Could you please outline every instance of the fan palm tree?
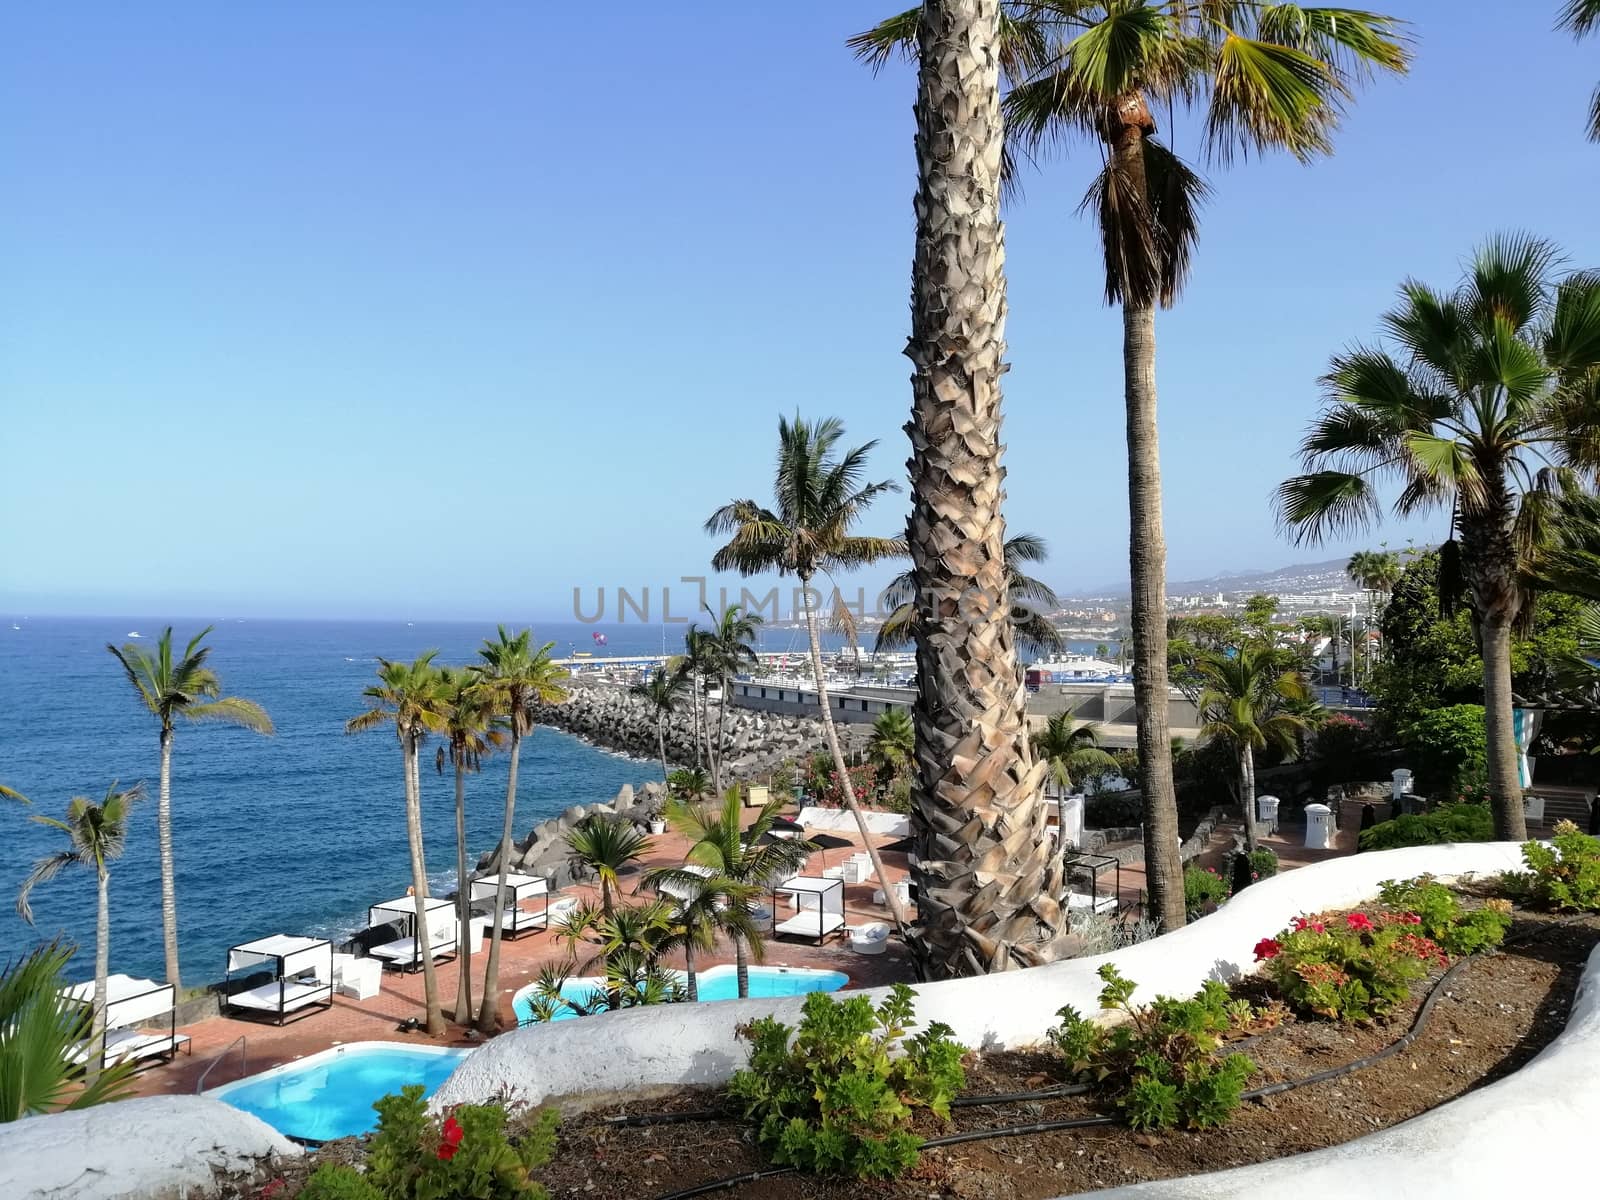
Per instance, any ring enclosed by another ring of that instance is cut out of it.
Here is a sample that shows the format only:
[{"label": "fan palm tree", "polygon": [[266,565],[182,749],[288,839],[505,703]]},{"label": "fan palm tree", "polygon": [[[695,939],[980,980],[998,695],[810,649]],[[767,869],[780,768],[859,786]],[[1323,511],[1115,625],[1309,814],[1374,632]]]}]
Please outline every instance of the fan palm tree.
[{"label": "fan palm tree", "polygon": [[67,838],[66,846],[36,861],[17,894],[16,909],[22,919],[32,925],[33,916],[29,900],[33,888],[72,866],[94,870],[97,882],[97,907],[94,993],[86,1076],[92,1085],[101,1073],[105,1048],[105,1021],[110,941],[109,916],[109,864],[120,858],[125,850],[128,820],[131,808],[145,797],[142,784],[119,792],[115,781],[98,804],[81,795],[70,799],[65,821],[35,813],[29,819],[58,831]]},{"label": "fan palm tree", "polygon": [[1453,535],[1441,550],[1441,600],[1449,605],[1463,589],[1478,632],[1483,657],[1489,781],[1499,838],[1520,841],[1526,837],[1513,718],[1511,650],[1514,629],[1531,618],[1532,606],[1522,573],[1544,537],[1555,497],[1600,468],[1600,277],[1590,271],[1561,276],[1554,246],[1522,234],[1493,237],[1474,254],[1461,285],[1447,293],[1408,280],[1397,306],[1382,319],[1393,349],[1358,345],[1334,357],[1324,381],[1325,408],[1302,442],[1304,473],[1279,486],[1280,518],[1300,543],[1313,543],[1375,523],[1381,512],[1377,487],[1387,479],[1400,486],[1393,508],[1402,517],[1448,507]]},{"label": "fan palm tree", "polygon": [[1268,646],[1246,645],[1232,655],[1208,653],[1198,663],[1207,685],[1199,700],[1203,735],[1222,740],[1234,749],[1238,764],[1240,795],[1248,851],[1257,850],[1254,750],[1270,746],[1292,759],[1298,753],[1301,735],[1310,727],[1310,718],[1302,714],[1311,696],[1303,678],[1297,671],[1282,669],[1277,653]]},{"label": "fan palm tree", "polygon": [[[747,828],[741,828],[742,809],[738,787],[731,788],[724,794],[720,808],[669,800],[664,813],[671,827],[690,841],[686,862],[710,869],[714,878],[755,892],[802,869],[816,846],[798,839],[765,838],[783,805],[780,799],[769,800]],[[753,955],[759,962],[765,950],[758,930],[739,921],[723,926],[734,946],[738,993],[741,999],[749,995],[748,961]]]},{"label": "fan palm tree", "polygon": [[444,743],[436,750],[435,769],[441,775],[448,763],[454,770],[457,867],[457,913],[460,945],[458,983],[454,1020],[465,1026],[473,1020],[471,973],[472,946],[466,932],[471,918],[471,886],[467,864],[465,800],[465,775],[479,772],[483,758],[505,744],[504,720],[495,710],[495,699],[482,690],[473,671],[443,666],[439,679],[445,715]]},{"label": "fan palm tree", "polygon": [[664,779],[671,774],[667,756],[665,736],[667,722],[676,709],[686,690],[687,682],[677,669],[674,662],[670,661],[651,673],[648,677],[630,686],[629,694],[649,705],[654,712],[660,761]]},{"label": "fan palm tree", "polygon": [[420,749],[428,734],[449,734],[448,701],[439,670],[432,664],[437,651],[427,651],[409,664],[377,657],[379,683],[363,690],[370,708],[345,722],[347,735],[392,726],[402,750],[406,818],[415,909],[415,939],[423,967],[426,1028],[431,1036],[443,1035],[446,1027],[441,1011],[425,903],[429,893],[423,841],[420,794]]},{"label": "fan palm tree", "polygon": [[913,765],[915,750],[915,728],[910,714],[902,709],[888,709],[874,721],[867,749],[868,759],[887,778],[895,777]]},{"label": "fan palm tree", "polygon": [[566,834],[569,854],[575,866],[591,872],[597,877],[601,894],[601,911],[609,918],[616,911],[616,898],[621,889],[620,874],[650,854],[653,841],[623,817],[594,814],[584,818]]},{"label": "fan palm tree", "polygon": [[1045,728],[1031,735],[1035,757],[1046,763],[1049,777],[1063,794],[1072,792],[1076,780],[1105,771],[1117,771],[1118,763],[1108,752],[1100,748],[1097,728],[1092,723],[1076,724],[1071,712],[1060,712],[1048,718]]},{"label": "fan palm tree", "polygon": [[729,704],[730,685],[733,676],[750,667],[759,665],[759,659],[754,643],[762,623],[761,616],[738,605],[729,605],[719,614],[706,608],[714,623],[704,634],[700,644],[710,676],[718,681],[722,698],[719,705],[715,752],[711,757],[713,787],[719,795],[723,790],[723,761],[726,747],[725,720]]},{"label": "fan palm tree", "polygon": [[[836,417],[810,423],[797,415],[792,421],[779,417],[779,445],[774,484],[774,507],[770,509],[751,499],[736,500],[714,512],[705,525],[707,533],[730,537],[711,559],[716,571],[737,570],[744,576],[774,571],[798,577],[823,730],[845,804],[856,821],[875,871],[882,877],[882,866],[849,781],[849,772],[833,720],[823,665],[815,592],[811,585],[817,575],[867,565],[906,553],[902,539],[856,535],[850,532],[876,497],[898,488],[890,481],[863,483],[866,461],[876,441],[834,455],[845,428]],[[903,935],[906,930],[905,913],[890,889],[890,913]]]},{"label": "fan palm tree", "polygon": [[[1010,86],[1004,105],[1009,139],[1003,167],[1080,137],[1098,146],[1100,168],[1083,202],[1098,222],[1104,253],[1106,299],[1122,306],[1130,513],[1130,616],[1137,729],[1145,810],[1146,852],[1153,915],[1169,929],[1184,923],[1184,905],[1168,715],[1165,549],[1157,425],[1154,310],[1175,304],[1186,279],[1207,187],[1195,172],[1155,136],[1157,111],[1206,106],[1205,135],[1211,154],[1221,160],[1280,148],[1307,162],[1332,151],[1332,133],[1357,81],[1375,69],[1403,73],[1409,60],[1397,21],[1356,10],[1230,0],[1007,0],[1001,6],[996,62]],[[851,40],[859,56],[877,66],[898,50],[914,57],[927,39],[918,10],[910,10]]]},{"label": "fan palm tree", "polygon": [[488,962],[477,1028],[488,1035],[499,1029],[498,976],[507,882],[511,864],[521,743],[534,729],[533,706],[563,701],[567,694],[561,683],[569,674],[551,660],[552,641],[534,650],[529,629],[512,636],[500,625],[495,639],[486,639],[473,668],[480,686],[506,721],[509,734],[509,764],[502,833],[497,852],[498,870]]},{"label": "fan palm tree", "polygon": [[[80,1085],[69,1062],[89,1032],[94,1016],[64,994],[69,986],[63,975],[75,950],[57,940],[35,948],[21,958],[8,963],[0,974],[0,1123],[8,1123],[41,1113],[83,1108],[124,1098],[130,1090],[130,1081],[138,1064],[131,1059],[118,1062]],[[94,1010],[103,1015],[102,1002]]]},{"label": "fan palm tree", "polygon": [[160,752],[157,815],[164,953],[167,982],[181,990],[174,860],[171,820],[171,755],[176,726],[179,720],[217,722],[235,725],[267,736],[273,732],[272,720],[258,703],[237,697],[222,696],[219,679],[207,664],[212,650],[201,644],[213,627],[209,625],[189,641],[180,655],[173,655],[173,627],[167,626],[151,650],[130,643],[119,648],[108,643],[106,649],[118,661],[141,703],[159,720]]},{"label": "fan palm tree", "polygon": [[[1058,654],[1065,650],[1065,641],[1043,613],[1060,607],[1060,600],[1048,585],[1024,572],[1024,564],[1044,562],[1049,555],[1045,540],[1034,534],[1019,534],[1005,540],[1003,550],[1016,644],[1038,658]],[[896,605],[878,631],[874,648],[878,651],[902,649],[914,643],[918,627],[914,580],[911,572],[905,572],[891,580],[883,592]]]},{"label": "fan palm tree", "polygon": [[655,946],[661,955],[681,948],[685,956],[685,996],[691,1003],[699,1000],[696,954],[713,950],[720,935],[726,934],[749,947],[757,962],[764,959],[764,942],[751,914],[750,905],[759,897],[761,888],[712,874],[708,875],[683,867],[660,867],[646,874],[646,883],[671,895],[672,926]]},{"label": "fan palm tree", "polygon": [[[1569,31],[1579,40],[1600,30],[1600,0],[1567,0],[1560,13],[1557,26]],[[1590,141],[1600,142],[1600,87],[1597,87],[1592,97],[1588,118],[1587,133]]]}]

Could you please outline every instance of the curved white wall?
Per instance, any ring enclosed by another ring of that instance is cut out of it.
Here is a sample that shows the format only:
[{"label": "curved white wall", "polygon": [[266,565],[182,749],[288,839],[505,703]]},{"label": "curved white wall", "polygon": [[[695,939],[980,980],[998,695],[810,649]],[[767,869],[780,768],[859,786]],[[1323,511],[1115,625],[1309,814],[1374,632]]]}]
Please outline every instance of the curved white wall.
[{"label": "curved white wall", "polygon": [[8,1200],[114,1200],[125,1197],[205,1197],[219,1194],[215,1171],[241,1172],[253,1170],[262,1158],[298,1156],[301,1150],[259,1119],[218,1101],[198,1096],[147,1097],[0,1125],[0,1196]]},{"label": "curved white wall", "polygon": [[1600,950],[1591,953],[1565,1031],[1528,1064],[1509,1077],[1384,1131],[1314,1152],[1216,1173],[1083,1194],[1139,1200],[1201,1200],[1353,1197],[1398,1200],[1517,1196],[1544,1185],[1575,1184],[1577,1194],[1592,1194],[1596,1186],[1591,1142],[1600,1119]]},{"label": "curved white wall", "polygon": [[[917,986],[918,1021],[944,1020],[967,1046],[997,1049],[1039,1042],[1061,1006],[1069,1003],[1086,1014],[1098,1010],[1098,966],[1109,959],[1139,985],[1138,997],[1191,995],[1208,977],[1229,980],[1254,969],[1253,945],[1282,928],[1297,914],[1357,904],[1375,895],[1380,881],[1429,873],[1446,877],[1469,873],[1494,873],[1522,866],[1516,842],[1421,847],[1356,855],[1290,871],[1252,886],[1215,914],[1175,932],[1111,955],[1077,959],[1029,970]],[[434,1106],[483,1101],[505,1093],[530,1103],[569,1097],[590,1102],[625,1092],[722,1083],[746,1060],[746,1049],[732,1033],[737,1025],[763,1013],[797,1020],[803,997],[650,1007],[531,1027],[500,1036],[469,1055],[433,1098]]]}]

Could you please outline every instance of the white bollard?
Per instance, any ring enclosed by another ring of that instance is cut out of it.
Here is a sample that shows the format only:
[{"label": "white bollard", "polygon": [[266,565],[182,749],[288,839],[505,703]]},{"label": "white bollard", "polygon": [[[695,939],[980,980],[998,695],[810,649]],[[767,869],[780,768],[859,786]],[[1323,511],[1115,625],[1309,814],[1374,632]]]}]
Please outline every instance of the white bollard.
[{"label": "white bollard", "polygon": [[1264,826],[1267,832],[1276,832],[1278,827],[1278,812],[1280,801],[1278,797],[1270,795],[1257,796],[1257,810],[1259,823]]},{"label": "white bollard", "polygon": [[1333,814],[1329,806],[1317,802],[1305,807],[1306,822],[1305,848],[1324,850],[1330,848],[1333,828]]},{"label": "white bollard", "polygon": [[1409,769],[1401,768],[1392,771],[1392,799],[1397,803],[1406,795],[1410,793],[1412,784],[1413,774]]}]

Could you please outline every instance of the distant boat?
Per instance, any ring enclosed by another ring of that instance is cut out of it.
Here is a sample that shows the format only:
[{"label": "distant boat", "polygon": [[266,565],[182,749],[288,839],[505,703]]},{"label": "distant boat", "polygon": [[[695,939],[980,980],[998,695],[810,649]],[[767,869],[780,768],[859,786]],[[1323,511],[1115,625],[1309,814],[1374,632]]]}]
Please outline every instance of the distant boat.
[{"label": "distant boat", "polygon": [[125,636],[136,639],[143,637],[140,633],[136,631],[131,631]]},{"label": "distant boat", "polygon": [[11,629],[20,631],[21,627],[18,623],[12,622]]}]

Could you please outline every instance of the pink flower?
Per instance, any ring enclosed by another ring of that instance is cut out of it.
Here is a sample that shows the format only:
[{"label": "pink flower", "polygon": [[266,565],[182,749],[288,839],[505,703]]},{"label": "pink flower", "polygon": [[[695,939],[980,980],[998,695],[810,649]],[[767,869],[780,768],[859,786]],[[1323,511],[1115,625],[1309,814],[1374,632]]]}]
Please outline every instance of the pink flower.
[{"label": "pink flower", "polygon": [[1254,948],[1255,960],[1259,962],[1278,956],[1281,952],[1281,944],[1271,938],[1264,938],[1257,943]]},{"label": "pink flower", "polygon": [[1373,922],[1362,912],[1353,912],[1346,915],[1346,923],[1348,928],[1353,931],[1369,931],[1373,929]]}]

